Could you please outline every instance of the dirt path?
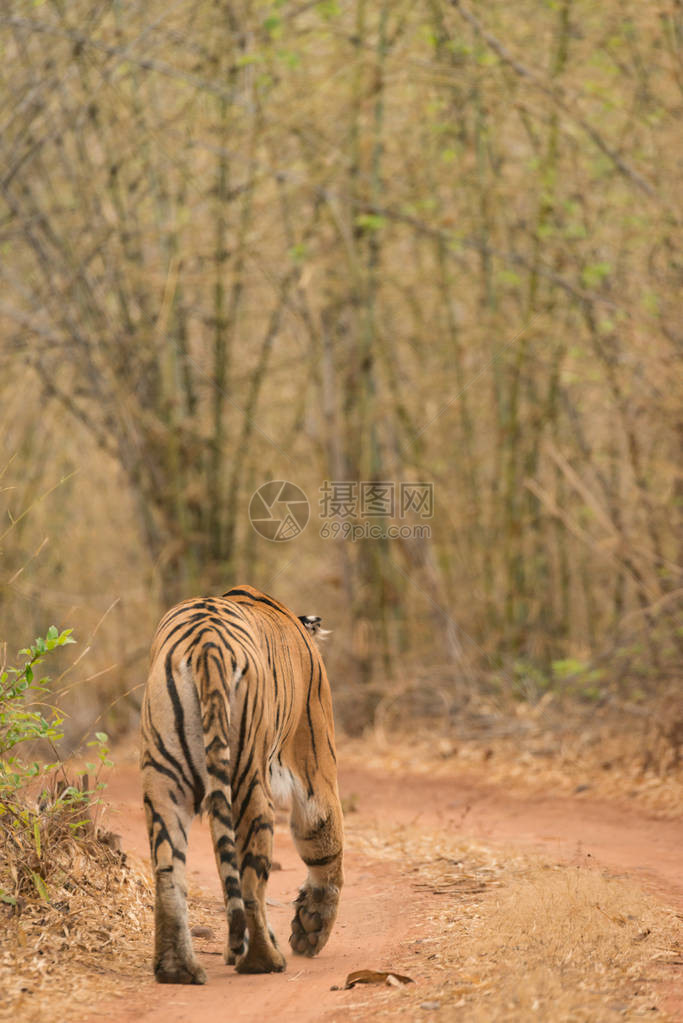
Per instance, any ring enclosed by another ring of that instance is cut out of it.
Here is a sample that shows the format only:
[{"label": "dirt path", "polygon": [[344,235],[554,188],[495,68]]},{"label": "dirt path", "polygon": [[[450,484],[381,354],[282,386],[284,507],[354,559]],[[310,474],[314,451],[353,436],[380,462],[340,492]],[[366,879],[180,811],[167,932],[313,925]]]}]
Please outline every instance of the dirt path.
[{"label": "dirt path", "polygon": [[[82,1018],[115,1023],[191,1023],[213,1019],[297,1021],[343,1018],[349,1006],[358,1002],[358,992],[331,991],[352,970],[365,967],[389,968],[428,932],[428,919],[439,897],[415,890],[402,876],[401,863],[379,861],[351,848],[346,858],[346,884],[336,931],[319,959],[305,960],[289,955],[286,975],[243,978],[223,964],[221,953],[224,931],[213,854],[206,824],[196,821],[193,827],[188,865],[193,905],[203,907],[202,924],[209,914],[216,940],[194,940],[210,981],[202,988],[155,985],[150,976],[135,994],[126,993],[113,1004],[98,1007],[97,1015]],[[388,777],[357,767],[346,767],[339,776],[342,793],[357,809],[347,817],[350,833],[362,834],[391,823],[419,830],[438,827],[468,839],[538,851],[557,861],[578,862],[590,857],[593,862],[634,879],[668,905],[683,911],[683,822],[664,821],[582,797],[526,797],[492,788],[476,776],[432,780],[422,777]],[[111,806],[108,824],[122,835],[125,850],[146,858],[147,848],[137,771],[133,766],[118,767],[106,790]],[[304,873],[284,827],[276,829],[275,858],[283,868],[273,872],[269,885],[270,919],[281,946],[286,949],[292,902]],[[683,1019],[683,971],[678,966],[666,998],[667,1011]]]}]

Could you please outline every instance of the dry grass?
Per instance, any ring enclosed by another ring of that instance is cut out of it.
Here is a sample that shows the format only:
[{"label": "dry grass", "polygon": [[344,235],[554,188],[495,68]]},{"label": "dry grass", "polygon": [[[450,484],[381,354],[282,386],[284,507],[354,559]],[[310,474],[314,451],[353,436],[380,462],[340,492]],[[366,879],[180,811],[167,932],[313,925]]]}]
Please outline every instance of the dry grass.
[{"label": "dry grass", "polygon": [[[594,1023],[646,1017],[665,1020],[666,985],[673,966],[683,958],[683,931],[680,917],[630,883],[593,866],[587,858],[568,867],[464,838],[444,830],[428,830],[412,824],[398,828],[388,819],[369,827],[351,813],[347,820],[347,847],[367,859],[399,863],[407,885],[424,907],[424,922],[418,936],[390,962],[363,965],[392,968],[416,979],[416,984],[398,988],[362,988],[344,994],[336,1019],[460,1020],[477,1023],[544,1021],[548,1023]],[[104,1004],[149,982],[149,941],[153,928],[151,886],[142,868],[94,840],[85,848],[81,842],[64,848],[66,857],[52,879],[50,904],[26,898],[19,915],[0,908],[0,1018],[32,1023],[49,1018],[75,1019],[96,1001]],[[197,949],[219,953],[216,901],[190,891],[191,922],[215,929]],[[394,745],[391,754],[398,764],[414,767],[423,753],[414,744],[410,752]],[[377,749],[373,755],[387,770],[389,755]],[[440,758],[444,770],[452,757]],[[487,770],[499,755],[488,758]]]},{"label": "dry grass", "polygon": [[[681,950],[681,927],[674,928],[673,915],[656,906],[635,887],[586,868],[550,867],[532,863],[527,871],[482,905],[455,951],[449,943],[443,953],[444,968],[454,976],[443,984],[443,994],[447,1007],[453,1000],[471,1004],[469,1018],[511,1020],[529,1019],[598,1021],[651,1012],[659,1000],[656,989],[656,969],[662,957],[674,958]],[[457,982],[464,970],[480,968],[480,979],[470,994]]]},{"label": "dry grass", "polygon": [[[536,704],[513,702],[487,705],[485,700],[477,701],[476,713],[465,711],[457,717],[402,718],[379,713],[375,727],[358,740],[344,739],[344,756],[381,769],[442,776],[468,771],[485,772],[487,784],[514,784],[516,791],[589,792],[595,797],[638,805],[663,817],[679,818],[683,810],[683,698],[674,692],[646,712],[641,707],[585,707],[564,701],[551,694]],[[406,730],[405,720],[411,720],[410,731]]]},{"label": "dry grass", "polygon": [[[349,820],[348,846],[368,858],[401,862],[409,888],[424,897],[425,919],[422,935],[389,965],[417,980],[406,988],[364,988],[353,992],[335,1018],[364,1020],[368,1018],[494,1021],[604,1021],[667,1016],[652,1008],[662,1004],[662,982],[668,962],[680,961],[683,942],[680,919],[628,883],[585,864],[565,867],[437,832],[405,827],[358,828]],[[101,1003],[134,990],[147,976],[149,936],[152,930],[151,892],[148,880],[139,868],[108,852],[100,857],[73,856],[68,883],[49,906],[33,902],[24,906],[20,917],[5,915],[0,932],[0,1017],[32,1022],[50,1018],[74,1018],[96,1000]],[[191,922],[216,926],[215,901],[191,892]]]},{"label": "dry grass", "polygon": [[[59,821],[54,819],[51,832],[44,828],[45,843],[40,853],[50,899],[41,900],[26,882],[34,866],[30,849],[13,865],[3,855],[3,870],[16,875],[17,886],[25,893],[19,896],[17,906],[0,905],[0,1018],[37,1022],[50,1018],[65,1018],[90,1003],[93,996],[113,995],[139,978],[141,967],[141,941],[146,943],[152,928],[152,891],[146,875],[113,847],[110,834],[100,831],[75,839],[59,829]],[[45,870],[45,858],[49,857],[49,870]]]},{"label": "dry grass", "polygon": [[413,885],[432,896],[428,938],[416,942],[393,967],[414,977],[415,986],[367,991],[344,1008],[353,1019],[379,1018],[492,1021],[582,1021],[586,1023],[641,1018],[669,1019],[661,1010],[668,964],[680,962],[683,948],[683,928],[676,914],[653,901],[634,885],[587,865],[561,866],[513,853],[508,855],[477,844],[448,840],[441,832],[413,837],[404,831],[356,840],[371,854],[403,859]]}]

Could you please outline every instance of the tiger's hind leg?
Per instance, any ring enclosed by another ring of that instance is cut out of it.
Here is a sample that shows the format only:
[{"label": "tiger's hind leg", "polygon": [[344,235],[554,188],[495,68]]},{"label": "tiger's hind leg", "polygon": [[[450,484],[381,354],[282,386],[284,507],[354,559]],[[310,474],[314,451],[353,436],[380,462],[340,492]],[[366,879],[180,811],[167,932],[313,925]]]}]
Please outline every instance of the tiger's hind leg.
[{"label": "tiger's hind leg", "polygon": [[291,820],[291,830],[296,847],[303,861],[308,866],[308,876],[295,902],[295,913],[291,926],[290,945],[295,953],[310,956],[316,955],[327,942],[336,918],[341,888],[343,884],[343,834],[342,811],[336,791],[330,791],[324,799],[319,795],[309,798],[305,797],[302,788],[294,791]]},{"label": "tiger's hind leg", "polygon": [[257,973],[280,972],[286,968],[286,961],[268,924],[266,910],[266,887],[271,868],[274,818],[272,805],[259,776],[255,774],[242,788],[247,790],[235,799],[235,805],[240,807],[236,822],[236,837],[240,853],[241,887],[246,917],[248,936],[248,946],[245,953],[236,960],[236,970],[240,973]]},{"label": "tiger's hind leg", "polygon": [[143,769],[144,801],[155,882],[155,931],[154,974],[158,983],[202,984],[206,983],[206,974],[195,958],[187,918],[187,891],[185,867],[187,846],[187,835],[194,813],[193,803],[176,788],[172,792],[152,768]]},{"label": "tiger's hind leg", "polygon": [[245,955],[248,946],[247,927],[232,820],[231,791],[229,777],[229,752],[227,746],[215,741],[207,746],[208,791],[205,804],[207,810],[217,866],[223,892],[228,922],[228,935],[224,956],[226,964],[235,964],[239,958]]}]

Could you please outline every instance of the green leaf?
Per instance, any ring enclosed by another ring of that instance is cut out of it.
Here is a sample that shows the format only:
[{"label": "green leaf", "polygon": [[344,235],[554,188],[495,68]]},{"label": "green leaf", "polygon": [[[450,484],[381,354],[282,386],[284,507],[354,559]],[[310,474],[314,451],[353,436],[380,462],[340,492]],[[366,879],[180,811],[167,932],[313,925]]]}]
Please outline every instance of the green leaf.
[{"label": "green leaf", "polygon": [[496,275],[497,280],[503,285],[506,285],[516,287],[522,284],[521,276],[516,271],[506,268],[501,268]]},{"label": "green leaf", "polygon": [[280,50],[277,55],[278,59],[292,68],[298,67],[301,63],[301,56],[299,52],[294,50]]},{"label": "green leaf", "polygon": [[323,18],[330,19],[337,16],[342,12],[338,0],[322,0],[315,5],[317,11]]},{"label": "green leaf", "polygon": [[89,818],[85,818],[75,822],[71,822],[69,826],[74,831],[84,827],[90,824],[91,822]]},{"label": "green leaf", "polygon": [[263,28],[272,38],[281,34],[282,20],[278,15],[272,14],[267,17],[263,22]]},{"label": "green leaf", "polygon": [[290,258],[296,263],[300,263],[304,261],[308,253],[308,248],[305,243],[298,243],[290,247],[289,252]]},{"label": "green leaf", "polygon": [[367,214],[360,214],[355,219],[355,225],[369,231],[377,231],[386,225],[386,218],[380,215],[369,213]]},{"label": "green leaf", "polygon": [[578,676],[585,672],[588,667],[586,663],[576,659],[570,658],[558,660],[552,662],[552,668],[554,673],[558,678],[567,679],[573,676]]},{"label": "green leaf", "polygon": [[44,880],[37,872],[32,872],[32,878],[35,886],[41,898],[45,901],[49,902],[49,893]]},{"label": "green leaf", "polygon": [[255,53],[240,55],[235,62],[237,67],[246,67],[254,64],[264,62],[263,54]]},{"label": "green leaf", "polygon": [[649,314],[655,316],[660,314],[660,301],[658,296],[654,291],[647,289],[642,293],[641,302],[642,308]]},{"label": "green leaf", "polygon": [[584,286],[591,288],[598,285],[608,276],[612,269],[610,264],[606,262],[598,262],[591,264],[586,264],[583,269],[581,275],[581,279]]}]

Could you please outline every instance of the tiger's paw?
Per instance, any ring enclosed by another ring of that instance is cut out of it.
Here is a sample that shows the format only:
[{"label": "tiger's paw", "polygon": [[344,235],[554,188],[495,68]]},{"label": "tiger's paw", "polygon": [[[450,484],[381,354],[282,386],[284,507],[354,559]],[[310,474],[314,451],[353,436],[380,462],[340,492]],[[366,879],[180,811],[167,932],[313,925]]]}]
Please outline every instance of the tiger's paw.
[{"label": "tiger's paw", "polygon": [[244,941],[239,949],[233,949],[228,945],[225,950],[223,958],[227,965],[235,965],[239,959],[245,957],[247,950],[247,943]]},{"label": "tiger's paw", "polygon": [[295,953],[312,957],[318,953],[328,940],[337,912],[339,896],[339,889],[332,885],[324,887],[306,887],[302,888],[295,902],[295,914],[291,925],[290,946]]},{"label": "tiger's paw", "polygon": [[243,974],[251,974],[277,972],[283,972],[286,968],[286,960],[277,947],[263,945],[257,951],[250,946],[245,955],[237,959],[236,966],[236,972]]},{"label": "tiger's paw", "polygon": [[171,949],[164,954],[154,967],[155,978],[158,983],[169,984],[193,984],[202,985],[206,983],[207,975],[203,968],[193,959],[184,961],[179,959]]}]

